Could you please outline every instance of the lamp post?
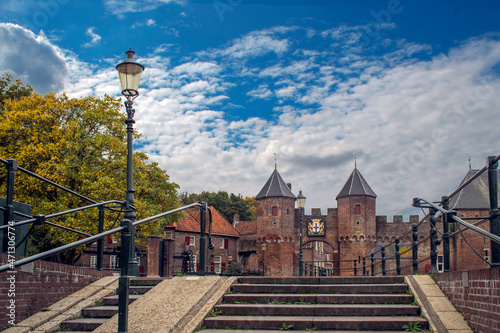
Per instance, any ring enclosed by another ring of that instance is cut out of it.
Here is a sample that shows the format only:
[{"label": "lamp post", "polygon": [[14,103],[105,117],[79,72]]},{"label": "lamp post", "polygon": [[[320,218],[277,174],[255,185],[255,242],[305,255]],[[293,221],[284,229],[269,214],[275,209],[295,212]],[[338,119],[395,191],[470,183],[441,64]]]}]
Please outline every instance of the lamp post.
[{"label": "lamp post", "polygon": [[[145,67],[134,60],[135,52],[130,49],[126,52],[127,58],[115,67],[118,72],[122,90],[122,94],[126,97],[125,105],[128,118],[124,121],[127,126],[127,180],[126,201],[127,207],[124,215],[124,219],[134,222],[136,218],[134,207],[133,171],[133,125],[135,122],[133,118],[135,111],[133,108],[133,100],[139,96],[138,89],[141,75]],[[130,237],[129,266],[129,276],[138,276],[138,264],[135,253],[135,228],[132,228]]]},{"label": "lamp post", "polygon": [[266,246],[265,241],[264,239],[261,245],[262,250],[263,254],[263,276],[265,276],[265,254]]},{"label": "lamp post", "polygon": [[303,276],[303,212],[305,205],[306,197],[303,195],[301,190],[299,190],[299,194],[297,197],[297,205],[300,211],[300,241],[299,262],[299,276]]}]

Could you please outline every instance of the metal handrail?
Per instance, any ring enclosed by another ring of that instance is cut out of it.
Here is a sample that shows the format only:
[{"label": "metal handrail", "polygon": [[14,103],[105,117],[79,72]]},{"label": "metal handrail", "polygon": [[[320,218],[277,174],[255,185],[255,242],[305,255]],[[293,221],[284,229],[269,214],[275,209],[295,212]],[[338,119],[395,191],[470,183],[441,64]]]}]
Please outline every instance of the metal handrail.
[{"label": "metal handrail", "polygon": [[[17,166],[17,170],[26,173],[26,174],[51,185],[66,192],[78,197],[84,200],[95,204],[98,203],[98,202],[81,194],[71,190],[67,188],[48,179],[38,175],[30,171],[19,166]],[[9,165],[9,162],[7,160],[0,158],[0,162],[6,165]],[[119,211],[112,208],[108,207],[107,208],[114,211]],[[132,205],[131,208],[135,210],[135,209]]]},{"label": "metal handrail", "polygon": [[[21,259],[10,264],[0,266],[0,273],[4,272],[23,265],[28,264],[37,260],[43,259],[51,256],[68,250],[72,248],[87,244],[103,238],[112,234],[123,231],[126,228],[122,226],[116,228],[85,238],[41,253],[25,258]],[[137,221],[132,224],[133,226],[141,224],[147,222],[172,214],[195,206],[201,206],[201,203],[195,203],[190,205],[179,208],[172,210],[150,217]]]},{"label": "metal handrail", "polygon": [[[125,202],[117,200],[111,200],[105,202],[97,203],[90,205],[76,208],[61,212],[59,212],[43,216],[42,214],[38,217],[34,217],[27,220],[20,221],[16,223],[10,225],[6,224],[7,225],[0,226],[0,231],[9,227],[15,227],[39,221],[40,217],[42,216],[46,219],[58,217],[69,214],[92,208],[103,206],[113,203],[119,203],[121,204]],[[71,228],[69,228],[48,222],[44,222],[56,227],[59,227],[66,230]],[[68,230],[74,232],[81,233],[81,232],[71,229],[73,230]],[[84,234],[87,235],[89,234]]]},{"label": "metal handrail", "polygon": [[500,243],[500,237],[490,233],[472,224],[468,223],[456,216],[456,211],[452,210],[447,210],[440,207],[432,202],[422,198],[417,198],[414,200],[421,201],[422,201],[429,205],[436,210],[444,214],[448,214],[451,218],[460,224],[481,234],[485,236],[498,243]]}]

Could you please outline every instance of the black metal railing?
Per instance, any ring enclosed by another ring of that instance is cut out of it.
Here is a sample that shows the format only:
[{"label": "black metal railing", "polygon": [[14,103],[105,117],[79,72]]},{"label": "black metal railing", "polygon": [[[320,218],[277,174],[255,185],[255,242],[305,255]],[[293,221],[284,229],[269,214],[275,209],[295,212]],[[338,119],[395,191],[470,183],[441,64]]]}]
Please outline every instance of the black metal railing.
[{"label": "black metal railing", "polygon": [[[442,267],[442,271],[450,271],[450,239],[458,235],[464,235],[461,226],[480,234],[490,239],[491,243],[491,262],[486,262],[493,267],[500,267],[500,215],[498,207],[498,163],[500,156],[488,156],[486,165],[467,180],[448,196],[443,196],[439,202],[434,202],[421,198],[413,198],[413,207],[430,209],[428,213],[419,222],[412,225],[412,230],[396,238],[395,242],[382,245],[380,249],[371,253],[368,257],[362,258],[363,262],[370,261],[371,275],[375,275],[376,265],[380,266],[380,274],[385,275],[394,270],[398,276],[404,268],[413,267],[413,274],[418,274],[418,266],[424,262],[430,261],[430,268],[429,273],[438,273],[438,254],[437,249],[438,245],[443,244],[443,255]],[[466,187],[486,171],[488,172],[488,184],[490,208],[490,214],[486,217],[459,218],[456,211],[450,209],[449,204],[452,197],[458,194]],[[425,220],[430,222],[430,230],[429,235],[418,241],[418,228]],[[398,246],[400,240],[412,233],[412,248],[401,252]],[[429,240],[430,255],[424,258],[418,259],[419,246]],[[411,264],[401,267],[401,256],[410,251],[412,252]],[[393,245],[396,247],[395,256],[385,257],[385,249]],[[443,233],[439,232],[436,227],[437,218],[441,218],[443,223]],[[490,233],[478,226],[490,220]],[[386,265],[390,260],[395,260],[395,268],[391,270],[386,270]],[[450,233],[450,225],[455,222],[459,230]],[[467,219],[479,220],[473,223],[466,222]],[[381,253],[381,258],[373,258],[377,253]],[[353,266],[354,273],[356,276],[356,265]],[[362,275],[366,273],[365,268]]]}]

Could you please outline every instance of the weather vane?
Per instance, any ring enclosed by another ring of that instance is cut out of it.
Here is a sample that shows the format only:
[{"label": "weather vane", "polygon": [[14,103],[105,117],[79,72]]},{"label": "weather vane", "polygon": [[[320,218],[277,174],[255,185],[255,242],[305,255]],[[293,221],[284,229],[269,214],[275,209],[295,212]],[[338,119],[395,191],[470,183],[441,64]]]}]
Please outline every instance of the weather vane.
[{"label": "weather vane", "polygon": [[356,152],[353,152],[355,164],[355,168],[357,168],[357,167]]},{"label": "weather vane", "polygon": [[470,154],[467,153],[466,156],[468,156],[469,168],[470,171],[471,169],[471,161]]}]

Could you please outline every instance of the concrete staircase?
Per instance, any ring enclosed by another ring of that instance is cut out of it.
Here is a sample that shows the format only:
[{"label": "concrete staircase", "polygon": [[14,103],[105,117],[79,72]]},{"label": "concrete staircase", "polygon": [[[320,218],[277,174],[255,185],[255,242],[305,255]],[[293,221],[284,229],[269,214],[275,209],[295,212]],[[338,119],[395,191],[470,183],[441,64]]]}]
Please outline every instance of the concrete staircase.
[{"label": "concrete staircase", "polygon": [[[118,313],[118,295],[111,295],[113,296],[108,296],[97,302],[98,305],[86,308],[82,310],[82,318],[64,321],[61,325],[61,329],[68,333],[91,332],[100,326],[109,319]],[[165,279],[162,278],[133,278],[130,280],[129,295],[129,304],[130,304],[146,293],[155,286]]]},{"label": "concrete staircase", "polygon": [[294,277],[286,278],[240,277],[237,284],[232,285],[230,293],[224,295],[223,303],[214,307],[209,318],[205,318],[203,333],[229,332],[227,330],[252,330],[256,332],[277,332],[285,330],[297,330],[333,332],[346,331],[382,331],[401,332],[418,326],[425,331],[429,326],[428,321],[422,317],[419,306],[414,305],[414,299],[402,277]]}]

